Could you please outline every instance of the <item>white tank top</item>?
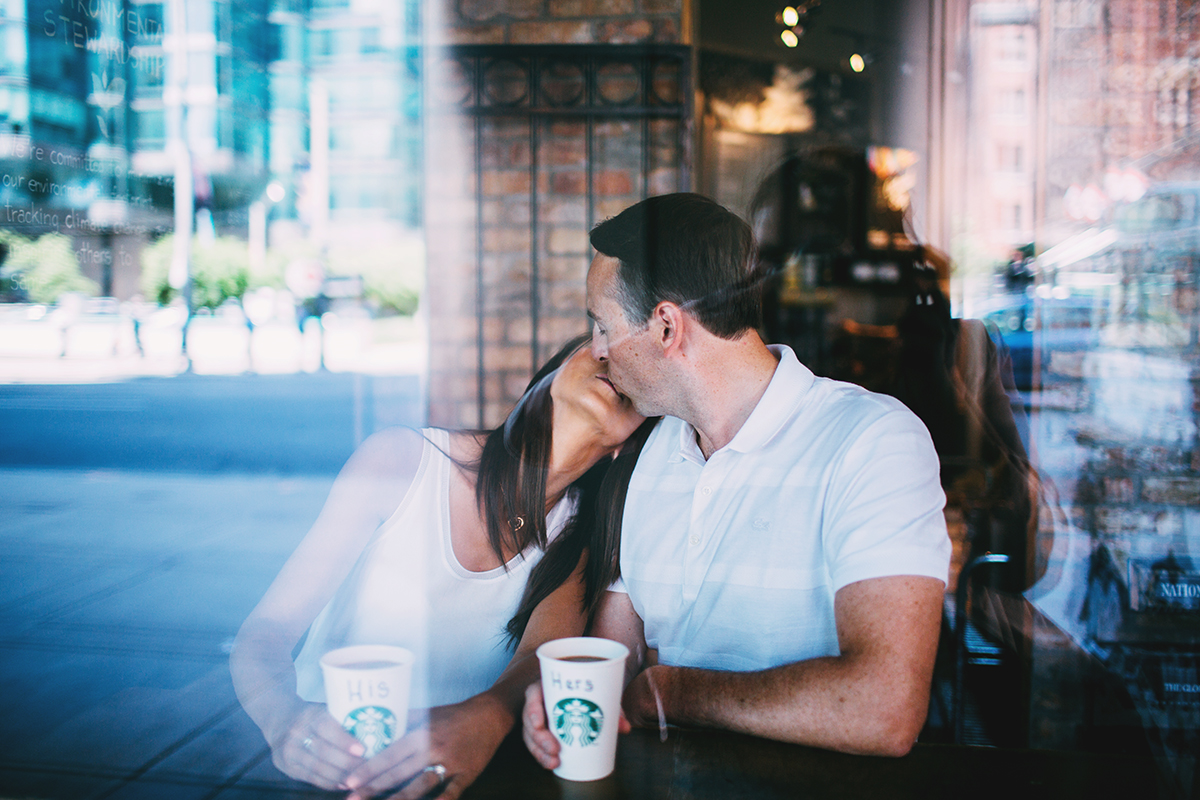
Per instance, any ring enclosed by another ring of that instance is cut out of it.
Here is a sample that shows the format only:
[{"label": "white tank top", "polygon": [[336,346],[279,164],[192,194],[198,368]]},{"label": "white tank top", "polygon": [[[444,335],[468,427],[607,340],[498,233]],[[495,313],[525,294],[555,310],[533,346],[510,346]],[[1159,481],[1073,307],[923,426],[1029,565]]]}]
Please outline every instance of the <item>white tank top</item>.
[{"label": "white tank top", "polygon": [[[325,702],[319,658],[331,649],[358,644],[387,644],[405,647],[416,654],[410,702],[414,709],[458,702],[488,689],[507,665],[512,653],[506,644],[504,627],[517,609],[532,568],[543,555],[535,545],[510,560],[507,565],[483,572],[466,571],[454,555],[450,534],[449,497],[451,461],[445,454],[450,444],[447,430],[426,429],[420,465],[408,492],[390,518],[379,527],[342,585],[313,623],[295,663],[298,696],[311,702]],[[554,506],[547,518],[548,537],[553,540],[570,516],[574,501],[564,500]]]}]

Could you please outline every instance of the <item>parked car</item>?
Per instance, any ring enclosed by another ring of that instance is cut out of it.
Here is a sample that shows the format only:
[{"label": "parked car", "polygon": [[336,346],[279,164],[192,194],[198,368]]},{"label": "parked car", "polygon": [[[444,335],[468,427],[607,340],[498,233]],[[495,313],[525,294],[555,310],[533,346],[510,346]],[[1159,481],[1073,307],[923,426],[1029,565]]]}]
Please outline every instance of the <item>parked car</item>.
[{"label": "parked car", "polygon": [[998,337],[1010,352],[1016,387],[1024,392],[1045,385],[1051,352],[1086,351],[1098,346],[1101,306],[1098,298],[1086,295],[1070,295],[1060,291],[1058,295],[1043,296],[1036,293],[1003,296],[988,303],[979,315],[994,337]]}]

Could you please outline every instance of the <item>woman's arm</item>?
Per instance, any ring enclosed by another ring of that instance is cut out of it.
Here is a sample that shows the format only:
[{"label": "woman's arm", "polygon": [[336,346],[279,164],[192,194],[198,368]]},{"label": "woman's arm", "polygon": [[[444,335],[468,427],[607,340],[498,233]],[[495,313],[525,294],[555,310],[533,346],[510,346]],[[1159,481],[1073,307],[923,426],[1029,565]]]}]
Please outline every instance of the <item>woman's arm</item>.
[{"label": "woman's arm", "polygon": [[422,775],[421,770],[438,763],[446,767],[446,783],[440,799],[455,800],[486,766],[519,717],[526,687],[537,680],[540,670],[535,650],[543,643],[554,639],[582,635],[586,619],[583,610],[583,560],[568,579],[537,606],[507,667],[491,688],[460,703],[430,709],[427,725],[409,733],[400,741],[355,769],[346,779],[346,785],[355,792],[347,800],[370,797],[410,781],[394,798],[419,798],[437,783],[433,774]]},{"label": "woman's arm", "polygon": [[231,674],[239,700],[271,746],[274,764],[288,775],[328,789],[343,787],[346,773],[361,762],[362,746],[326,713],[324,705],[304,702],[297,695],[292,649],[341,584],[380,524],[393,512],[410,487],[420,460],[424,440],[420,433],[409,429],[389,429],[371,436],[353,454],[334,483],[321,514],[239,630],[230,659]]}]

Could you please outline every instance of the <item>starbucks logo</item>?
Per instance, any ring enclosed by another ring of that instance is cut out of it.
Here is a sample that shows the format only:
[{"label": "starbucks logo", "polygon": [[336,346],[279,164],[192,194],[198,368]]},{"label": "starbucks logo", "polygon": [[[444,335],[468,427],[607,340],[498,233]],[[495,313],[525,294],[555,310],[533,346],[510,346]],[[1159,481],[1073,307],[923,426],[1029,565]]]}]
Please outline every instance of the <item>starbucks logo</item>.
[{"label": "starbucks logo", "polygon": [[397,727],[396,717],[386,708],[374,706],[356,708],[348,714],[343,722],[343,727],[365,746],[364,758],[368,758],[381,752],[392,740]]},{"label": "starbucks logo", "polygon": [[594,744],[599,737],[603,724],[603,713],[597,705],[585,699],[577,698],[565,698],[554,705],[552,722],[556,736],[566,745],[577,744],[583,746]]}]

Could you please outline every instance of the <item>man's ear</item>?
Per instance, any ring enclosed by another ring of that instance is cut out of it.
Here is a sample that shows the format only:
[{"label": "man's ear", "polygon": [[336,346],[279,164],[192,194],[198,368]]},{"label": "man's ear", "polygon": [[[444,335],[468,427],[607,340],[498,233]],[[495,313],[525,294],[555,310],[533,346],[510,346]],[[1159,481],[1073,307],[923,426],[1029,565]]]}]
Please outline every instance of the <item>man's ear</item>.
[{"label": "man's ear", "polygon": [[682,346],[686,323],[685,314],[679,306],[669,301],[662,301],[655,307],[652,318],[656,324],[659,343],[663,350],[664,355],[669,355],[673,352],[678,351]]}]

